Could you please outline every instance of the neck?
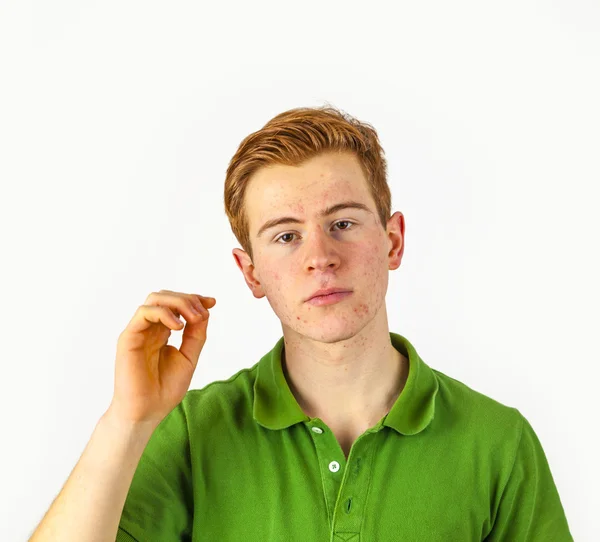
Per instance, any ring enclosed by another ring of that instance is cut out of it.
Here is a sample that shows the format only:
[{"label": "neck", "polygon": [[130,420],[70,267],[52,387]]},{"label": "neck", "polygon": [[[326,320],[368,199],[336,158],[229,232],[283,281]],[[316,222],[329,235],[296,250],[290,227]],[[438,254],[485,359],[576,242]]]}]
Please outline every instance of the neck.
[{"label": "neck", "polygon": [[379,332],[366,328],[351,338],[333,343],[301,340],[286,337],[284,350],[282,354],[282,368],[290,389],[304,412],[311,417],[316,417],[339,427],[370,427],[387,414],[402,391],[408,375],[408,360],[392,346],[386,322]]}]

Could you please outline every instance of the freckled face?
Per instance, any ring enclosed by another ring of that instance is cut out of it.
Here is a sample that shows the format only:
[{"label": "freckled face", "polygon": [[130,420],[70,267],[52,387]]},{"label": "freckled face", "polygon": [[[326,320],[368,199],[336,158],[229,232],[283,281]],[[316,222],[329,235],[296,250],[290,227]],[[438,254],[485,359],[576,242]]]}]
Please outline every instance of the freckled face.
[{"label": "freckled face", "polygon": [[[284,326],[304,336],[323,342],[335,342],[353,336],[371,321],[384,304],[388,283],[390,240],[379,222],[374,200],[371,196],[357,158],[352,154],[327,153],[318,156],[298,167],[276,166],[260,169],[251,179],[245,196],[254,253],[255,276],[274,311]],[[318,306],[305,302],[317,289],[339,287],[352,290],[352,294],[334,304]],[[318,216],[321,211],[336,204],[351,201],[363,203],[370,211],[349,208],[341,209],[328,216]],[[284,223],[266,230],[257,236],[264,223],[280,217],[295,217],[301,223]]]}]

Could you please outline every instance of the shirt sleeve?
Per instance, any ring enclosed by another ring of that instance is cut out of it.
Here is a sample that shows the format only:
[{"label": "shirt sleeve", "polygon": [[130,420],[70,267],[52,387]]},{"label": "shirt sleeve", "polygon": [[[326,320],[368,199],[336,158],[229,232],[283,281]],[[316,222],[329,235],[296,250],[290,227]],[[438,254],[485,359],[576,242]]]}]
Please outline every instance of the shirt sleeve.
[{"label": "shirt sleeve", "polygon": [[122,513],[117,534],[116,542],[143,542],[153,540],[164,542],[187,541],[191,540],[193,517],[193,502],[191,468],[191,458],[187,420],[182,402],[162,420],[155,430],[145,448],[134,474]]},{"label": "shirt sleeve", "polygon": [[527,419],[519,412],[521,420],[521,434],[510,476],[502,493],[493,527],[485,541],[490,542],[565,542],[573,541],[562,504],[546,457],[538,437]]}]

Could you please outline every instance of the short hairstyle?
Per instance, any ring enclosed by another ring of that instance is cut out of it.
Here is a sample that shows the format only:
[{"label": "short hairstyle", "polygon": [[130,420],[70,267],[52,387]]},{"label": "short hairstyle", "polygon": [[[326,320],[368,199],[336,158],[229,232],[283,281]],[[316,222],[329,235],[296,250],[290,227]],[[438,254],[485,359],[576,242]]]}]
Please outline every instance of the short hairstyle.
[{"label": "short hairstyle", "polygon": [[387,181],[387,163],[376,131],[369,123],[361,122],[331,105],[312,108],[308,107],[295,108],[276,115],[259,130],[252,133],[243,139],[227,167],[224,191],[225,210],[233,232],[244,251],[253,259],[248,218],[244,203],[246,188],[251,177],[259,168],[274,165],[299,166],[305,161],[325,152],[353,152],[358,159],[372,196],[375,202],[379,219],[384,231],[391,214],[391,193]]}]

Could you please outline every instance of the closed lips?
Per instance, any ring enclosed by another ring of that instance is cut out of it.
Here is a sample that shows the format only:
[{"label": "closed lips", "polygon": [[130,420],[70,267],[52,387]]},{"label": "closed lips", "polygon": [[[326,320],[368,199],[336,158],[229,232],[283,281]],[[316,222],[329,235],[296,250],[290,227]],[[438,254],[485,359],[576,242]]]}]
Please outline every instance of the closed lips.
[{"label": "closed lips", "polygon": [[329,294],[338,293],[348,292],[351,290],[340,288],[333,288],[331,289],[325,289],[319,290],[312,294],[312,296],[307,299],[307,301],[315,297],[320,296],[331,295]]}]

